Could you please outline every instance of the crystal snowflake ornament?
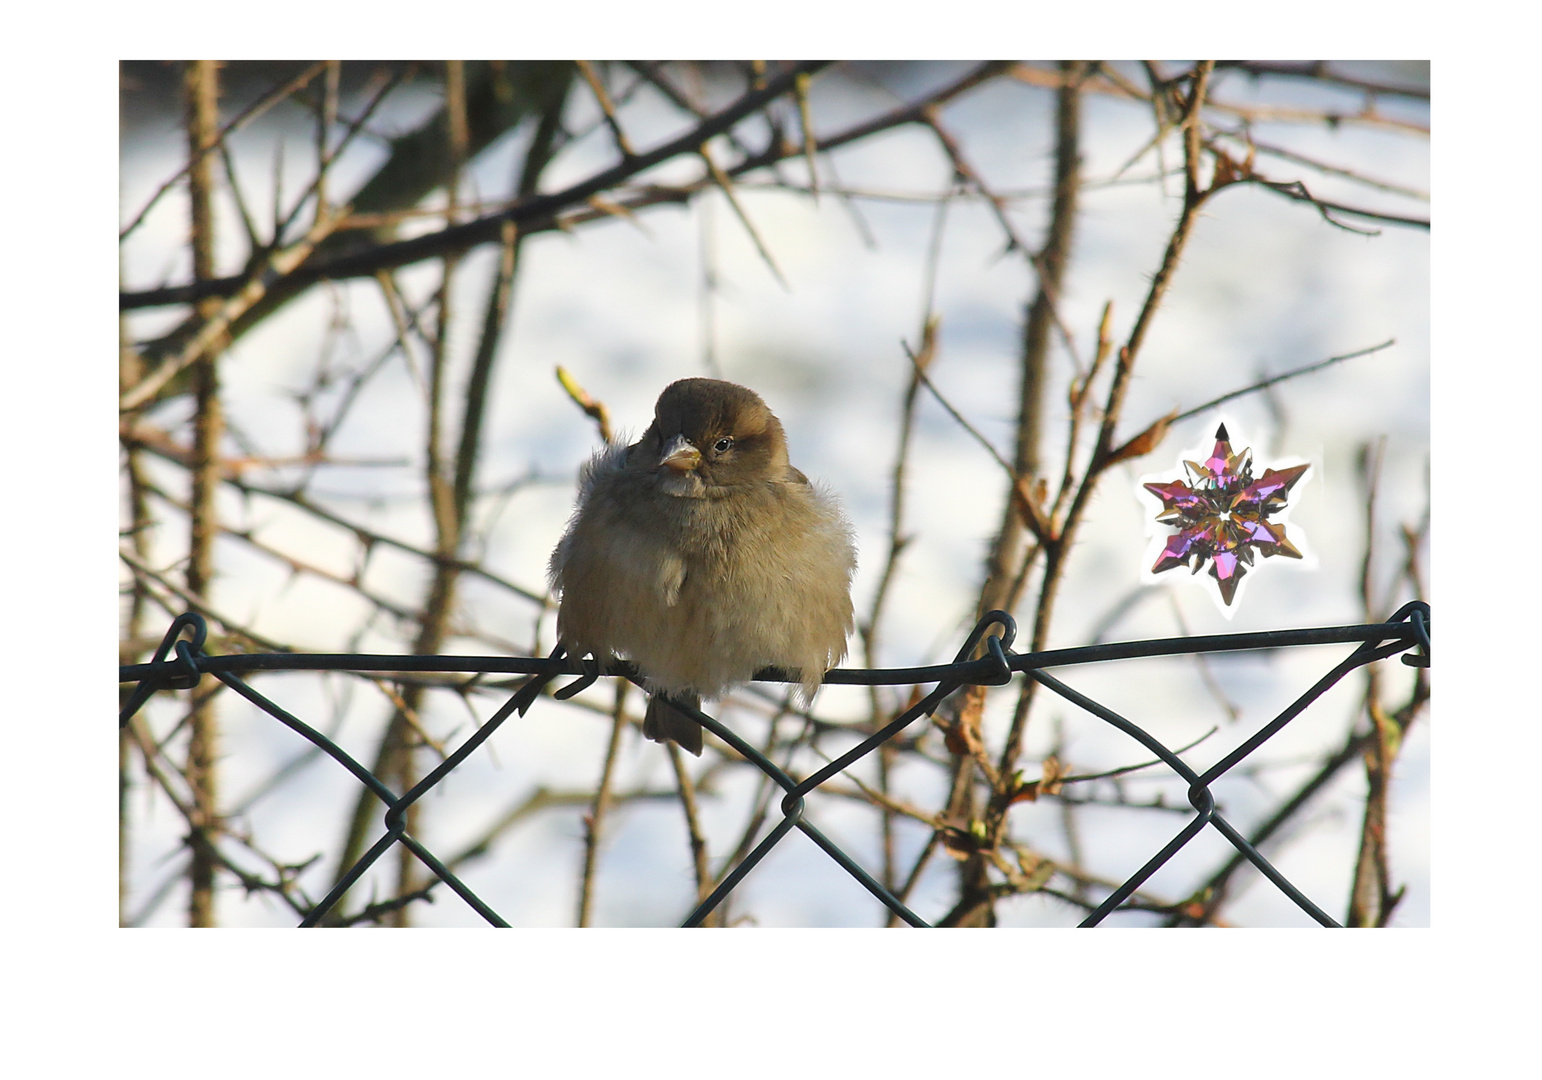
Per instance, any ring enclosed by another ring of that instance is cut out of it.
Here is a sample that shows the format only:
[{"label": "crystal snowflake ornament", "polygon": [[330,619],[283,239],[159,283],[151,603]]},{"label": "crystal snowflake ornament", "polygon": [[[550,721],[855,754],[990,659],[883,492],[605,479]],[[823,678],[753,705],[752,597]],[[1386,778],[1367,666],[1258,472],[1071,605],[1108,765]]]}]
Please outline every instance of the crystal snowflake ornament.
[{"label": "crystal snowflake ornament", "polygon": [[1187,564],[1196,575],[1208,561],[1222,601],[1230,608],[1241,580],[1258,553],[1300,559],[1303,554],[1288,540],[1285,523],[1268,520],[1286,507],[1288,492],[1311,466],[1304,464],[1277,470],[1268,468],[1257,480],[1253,477],[1251,448],[1233,454],[1225,423],[1217,429],[1215,447],[1205,462],[1183,461],[1190,481],[1146,482],[1143,487],[1163,502],[1157,522],[1179,528],[1170,536],[1151,570],[1154,575]]}]

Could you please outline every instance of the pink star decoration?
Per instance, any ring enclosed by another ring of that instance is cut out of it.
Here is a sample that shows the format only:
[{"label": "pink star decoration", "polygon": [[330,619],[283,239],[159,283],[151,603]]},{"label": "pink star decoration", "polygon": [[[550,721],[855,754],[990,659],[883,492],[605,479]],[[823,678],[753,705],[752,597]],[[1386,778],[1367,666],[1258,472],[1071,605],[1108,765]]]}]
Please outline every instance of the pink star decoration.
[{"label": "pink star decoration", "polygon": [[1145,483],[1144,487],[1163,501],[1163,509],[1157,521],[1180,528],[1169,540],[1151,571],[1156,574],[1192,562],[1192,572],[1198,573],[1208,559],[1224,603],[1230,606],[1240,581],[1253,562],[1255,549],[1267,557],[1279,555],[1300,559],[1303,555],[1287,538],[1284,524],[1269,522],[1270,515],[1285,508],[1289,490],[1311,466],[1305,464],[1280,470],[1267,469],[1259,480],[1253,478],[1250,448],[1233,455],[1224,423],[1217,430],[1215,448],[1204,464],[1184,460],[1191,482]]}]

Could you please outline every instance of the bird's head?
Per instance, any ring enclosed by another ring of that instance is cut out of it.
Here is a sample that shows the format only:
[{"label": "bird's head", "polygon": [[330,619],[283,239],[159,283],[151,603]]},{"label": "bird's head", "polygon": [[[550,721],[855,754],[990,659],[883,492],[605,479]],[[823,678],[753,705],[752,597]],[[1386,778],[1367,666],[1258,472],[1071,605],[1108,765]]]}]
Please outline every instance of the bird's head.
[{"label": "bird's head", "polygon": [[761,481],[786,479],[790,471],[783,427],[756,393],[734,383],[704,378],[679,380],[666,388],[656,403],[654,421],[629,452],[629,465],[648,470],[667,493],[687,497],[711,497],[739,485]]}]

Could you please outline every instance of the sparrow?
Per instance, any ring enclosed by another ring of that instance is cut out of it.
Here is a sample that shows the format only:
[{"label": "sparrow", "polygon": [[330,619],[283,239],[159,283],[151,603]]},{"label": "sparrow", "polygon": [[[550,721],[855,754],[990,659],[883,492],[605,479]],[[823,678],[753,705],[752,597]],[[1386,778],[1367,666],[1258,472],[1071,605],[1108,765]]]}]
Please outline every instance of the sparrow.
[{"label": "sparrow", "polygon": [[570,657],[627,658],[636,666],[650,695],[643,724],[643,736],[657,742],[672,741],[699,757],[702,747],[702,726],[672,702],[699,708],[702,698],[718,698],[765,666],[796,673],[807,706],[828,670],[844,658],[854,619],[849,589],[857,560],[851,528],[836,500],[790,464],[783,427],[756,392],[730,382],[693,377],[670,384],[658,398],[651,424],[635,444],[614,443],[594,456],[581,471],[577,506],[549,562],[550,582],[560,596],[557,641]]}]

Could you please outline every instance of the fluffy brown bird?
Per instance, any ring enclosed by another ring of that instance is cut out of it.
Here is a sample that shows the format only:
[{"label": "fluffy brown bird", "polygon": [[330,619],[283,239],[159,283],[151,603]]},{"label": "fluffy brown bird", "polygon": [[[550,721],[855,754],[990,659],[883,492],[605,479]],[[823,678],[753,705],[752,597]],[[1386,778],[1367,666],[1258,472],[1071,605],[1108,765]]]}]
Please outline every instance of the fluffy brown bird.
[{"label": "fluffy brown bird", "polygon": [[717,698],[767,665],[797,673],[805,702],[811,700],[826,671],[843,659],[853,623],[850,584],[856,563],[852,532],[837,503],[790,464],[783,427],[757,394],[733,383],[695,377],[670,384],[658,399],[652,424],[630,447],[618,443],[597,454],[582,470],[578,505],[550,560],[550,579],[560,598],[558,640],[570,656],[627,657],[640,669],[650,696],[642,731],[650,741],[672,740],[697,756],[702,752],[702,726],[670,703],[671,697],[699,708],[701,698]]}]

